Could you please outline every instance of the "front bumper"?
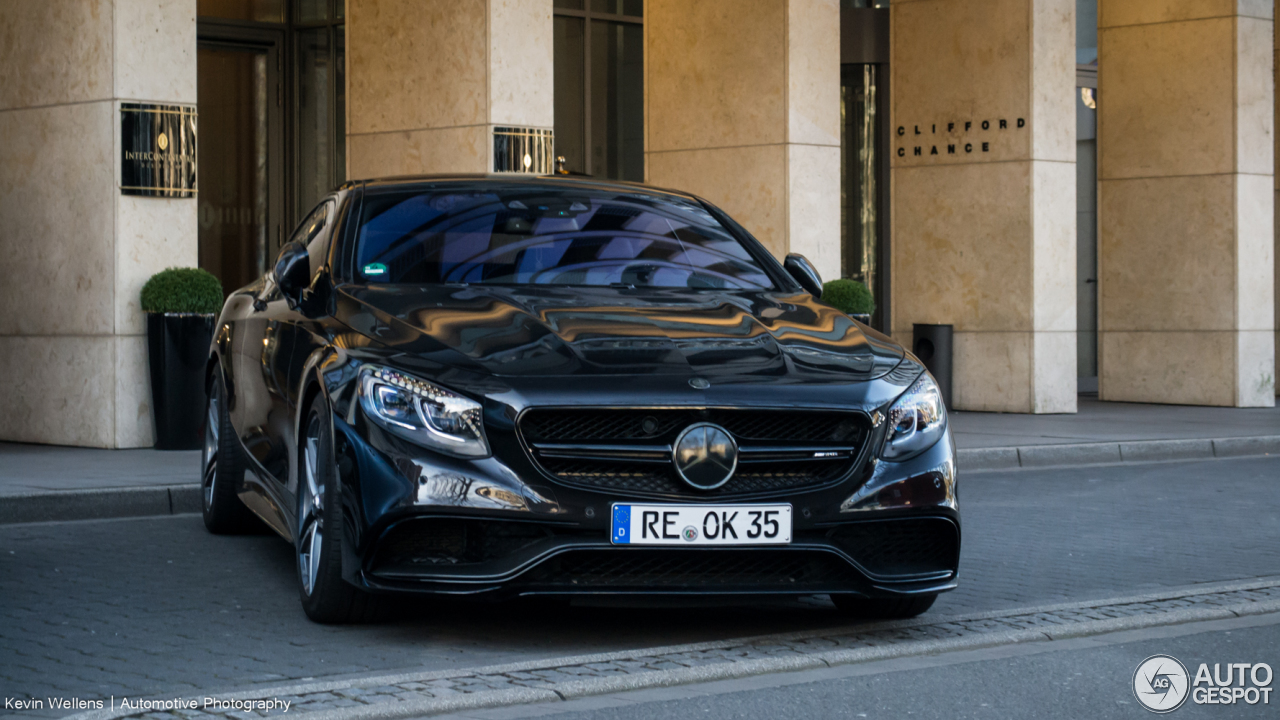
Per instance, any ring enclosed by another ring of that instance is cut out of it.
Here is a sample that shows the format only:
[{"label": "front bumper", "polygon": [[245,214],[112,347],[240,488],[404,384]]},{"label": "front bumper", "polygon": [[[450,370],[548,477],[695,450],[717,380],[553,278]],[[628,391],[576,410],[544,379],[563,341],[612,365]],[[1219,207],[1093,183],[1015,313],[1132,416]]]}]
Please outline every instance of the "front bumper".
[{"label": "front bumper", "polygon": [[[527,459],[513,433],[489,432],[495,455],[482,461],[458,461],[406,444],[357,417],[354,423],[338,422],[340,470],[347,513],[344,578],[371,591],[493,595],[626,594],[809,594],[838,593],[885,597],[941,592],[955,587],[961,534],[956,498],[954,448],[949,434],[931,449],[908,462],[888,463],[867,458],[846,478],[818,489],[752,498],[793,504],[793,542],[783,546],[723,547],[643,547],[610,545],[609,508],[613,502],[655,503],[654,499],[555,484]],[[694,502],[737,503],[739,499],[708,497]]]},{"label": "front bumper", "polygon": [[939,516],[863,521],[801,532],[791,544],[778,546],[669,548],[609,545],[598,532],[526,524],[514,532],[510,521],[437,517],[404,520],[386,533],[361,577],[365,588],[458,594],[530,595],[541,594],[779,594],[852,593],[870,596],[940,592],[953,587],[960,529],[951,518]]}]

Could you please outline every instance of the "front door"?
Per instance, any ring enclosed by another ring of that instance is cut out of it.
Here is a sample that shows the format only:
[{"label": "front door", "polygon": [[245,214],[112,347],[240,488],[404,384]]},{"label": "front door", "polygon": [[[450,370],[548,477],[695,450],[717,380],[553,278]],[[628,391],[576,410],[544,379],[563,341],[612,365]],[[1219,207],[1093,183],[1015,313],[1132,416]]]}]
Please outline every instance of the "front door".
[{"label": "front door", "polygon": [[281,116],[280,57],[282,39],[278,33],[254,30],[230,34],[201,34],[197,51],[198,111],[199,115],[198,172],[199,201],[198,222],[199,265],[219,278],[226,294],[251,283],[263,274],[279,249],[283,217],[283,145]]}]

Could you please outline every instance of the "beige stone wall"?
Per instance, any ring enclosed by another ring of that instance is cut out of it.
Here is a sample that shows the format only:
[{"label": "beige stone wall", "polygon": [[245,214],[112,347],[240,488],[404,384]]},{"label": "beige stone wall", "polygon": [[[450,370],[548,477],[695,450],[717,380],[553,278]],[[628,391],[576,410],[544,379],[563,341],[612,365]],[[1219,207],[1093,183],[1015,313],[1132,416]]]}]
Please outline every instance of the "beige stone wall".
[{"label": "beige stone wall", "polygon": [[51,1],[0,3],[0,154],[0,311],[0,395],[8,404],[0,419],[0,440],[106,447],[139,447],[153,444],[143,315],[137,303],[141,286],[151,274],[170,265],[196,266],[196,201],[126,197],[119,194],[119,103],[123,101],[196,104],[195,0]]},{"label": "beige stone wall", "polygon": [[427,173],[488,172],[492,170],[492,128],[499,125],[553,129],[553,33],[551,0],[372,0],[347,3],[348,178]]},{"label": "beige stone wall", "polygon": [[1273,406],[1275,394],[1274,203],[1274,48],[1271,2],[1143,0],[1102,0],[1099,7],[1099,389],[1103,400],[1234,406]]},{"label": "beige stone wall", "polygon": [[651,0],[646,4],[645,43],[646,181],[697,194],[722,207],[779,257],[795,251],[808,256],[827,280],[840,276],[839,6],[835,0]]},{"label": "beige stone wall", "polygon": [[1075,290],[1074,0],[907,0],[891,3],[891,107],[892,296],[894,337],[910,346],[914,323],[954,324],[953,406],[967,410],[1048,413],[1076,411]]}]

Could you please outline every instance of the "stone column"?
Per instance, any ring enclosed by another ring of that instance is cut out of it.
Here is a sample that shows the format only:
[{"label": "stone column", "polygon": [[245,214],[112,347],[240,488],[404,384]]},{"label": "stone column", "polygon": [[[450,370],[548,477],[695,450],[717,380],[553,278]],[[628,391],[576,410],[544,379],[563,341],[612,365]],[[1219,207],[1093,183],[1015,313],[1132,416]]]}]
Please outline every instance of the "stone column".
[{"label": "stone column", "polygon": [[893,336],[909,346],[915,322],[954,325],[953,405],[956,409],[1032,413],[1068,413],[1076,411],[1074,20],[1074,0],[895,0],[891,5],[892,141],[891,158]]},{"label": "stone column", "polygon": [[196,9],[194,0],[46,0],[0,3],[0,228],[0,394],[6,405],[0,416],[0,440],[117,448],[150,446],[153,441],[144,316],[139,307],[140,288],[151,274],[167,267],[197,265],[196,200],[121,196],[120,103],[196,104]]},{"label": "stone column", "polygon": [[554,125],[553,84],[553,29],[551,0],[381,0],[347,3],[348,178],[427,173],[481,173],[493,171],[494,128],[512,127],[551,131]]},{"label": "stone column", "polygon": [[646,178],[652,184],[692,192],[722,207],[779,257],[796,251],[809,257],[826,280],[840,277],[840,89],[839,4],[834,0],[648,0],[645,11],[646,55]]},{"label": "stone column", "polygon": [[1100,397],[1105,400],[1228,406],[1271,406],[1275,403],[1274,196],[1274,99],[1272,2],[1260,1],[1102,0],[1099,10],[1100,342]]}]

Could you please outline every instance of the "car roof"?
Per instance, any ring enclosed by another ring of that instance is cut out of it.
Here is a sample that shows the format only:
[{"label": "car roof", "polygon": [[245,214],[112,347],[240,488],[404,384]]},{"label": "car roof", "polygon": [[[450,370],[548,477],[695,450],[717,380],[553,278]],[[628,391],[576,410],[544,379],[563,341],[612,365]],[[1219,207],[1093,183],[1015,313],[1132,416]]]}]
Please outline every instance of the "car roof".
[{"label": "car roof", "polygon": [[600,180],[580,175],[537,175],[514,173],[445,174],[390,176],[347,181],[338,189],[343,190],[363,186],[367,189],[376,190],[399,188],[410,189],[414,187],[443,182],[473,182],[479,184],[518,183],[536,186],[540,185],[563,188],[576,187],[585,189],[608,190],[631,192],[659,193],[694,200],[698,199],[689,193],[626,181]]}]

